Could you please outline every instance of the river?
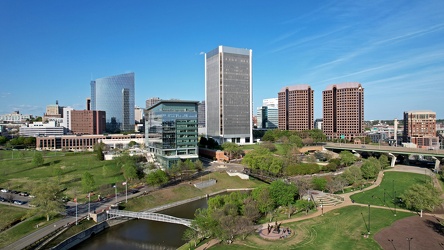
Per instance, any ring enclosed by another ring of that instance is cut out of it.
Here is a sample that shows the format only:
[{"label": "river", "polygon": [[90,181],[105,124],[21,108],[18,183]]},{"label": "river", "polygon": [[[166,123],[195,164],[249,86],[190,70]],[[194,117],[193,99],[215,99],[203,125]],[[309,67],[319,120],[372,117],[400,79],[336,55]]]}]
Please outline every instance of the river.
[{"label": "river", "polygon": [[[135,219],[112,227],[83,242],[72,249],[87,250],[106,250],[141,249],[175,249],[187,242],[182,239],[183,234],[187,227],[182,225],[152,221],[140,219]],[[207,208],[207,199],[201,199],[196,201],[185,204],[165,210],[160,213],[182,218],[193,219],[196,208]]]}]

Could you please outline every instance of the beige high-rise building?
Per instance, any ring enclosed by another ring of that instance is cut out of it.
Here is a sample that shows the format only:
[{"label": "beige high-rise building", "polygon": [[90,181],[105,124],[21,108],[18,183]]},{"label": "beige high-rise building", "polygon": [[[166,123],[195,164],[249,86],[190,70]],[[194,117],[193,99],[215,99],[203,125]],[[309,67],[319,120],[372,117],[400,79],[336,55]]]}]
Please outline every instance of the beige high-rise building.
[{"label": "beige high-rise building", "polygon": [[307,130],[313,129],[314,123],[314,104],[314,92],[309,85],[305,84],[298,85],[283,87],[278,94],[278,125],[279,129],[286,130],[294,130],[298,131]]},{"label": "beige high-rise building", "polygon": [[323,131],[328,138],[331,139],[339,138],[344,139],[351,140],[364,137],[364,89],[360,83],[354,82],[349,83],[345,83],[329,85],[323,92]]},{"label": "beige high-rise building", "polygon": [[416,144],[420,148],[428,147],[429,148],[439,148],[439,139],[436,132],[436,113],[432,111],[409,111],[404,113],[404,121],[403,142],[410,142]]}]

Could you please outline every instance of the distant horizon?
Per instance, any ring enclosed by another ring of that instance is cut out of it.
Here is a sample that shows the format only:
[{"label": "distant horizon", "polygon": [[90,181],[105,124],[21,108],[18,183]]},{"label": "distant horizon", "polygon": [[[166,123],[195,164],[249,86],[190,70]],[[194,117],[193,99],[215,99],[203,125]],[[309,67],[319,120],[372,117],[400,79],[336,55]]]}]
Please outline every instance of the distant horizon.
[{"label": "distant horizon", "polygon": [[43,115],[47,106],[58,100],[61,106],[69,106],[78,110],[86,109],[85,99],[90,96],[90,80],[131,72],[135,72],[135,105],[144,108],[146,99],[156,97],[163,99],[204,100],[205,81],[204,54],[220,46],[252,49],[253,115],[264,99],[275,98],[282,87],[308,83],[314,91],[314,116],[322,119],[322,92],[328,85],[349,82],[360,82],[364,89],[364,120],[383,120],[400,119],[405,110],[430,110],[436,112],[437,117],[444,117],[444,107],[440,101],[444,95],[444,45],[441,41],[444,36],[444,0],[425,0],[420,2],[388,1],[294,1],[284,0],[276,4],[261,0],[250,2],[227,0],[222,6],[216,1],[189,1],[171,0],[159,2],[135,0],[128,4],[113,0],[79,1],[48,0],[42,3],[33,1],[0,1],[0,26],[3,35],[0,41],[0,114],[9,114],[17,110],[22,114]]}]

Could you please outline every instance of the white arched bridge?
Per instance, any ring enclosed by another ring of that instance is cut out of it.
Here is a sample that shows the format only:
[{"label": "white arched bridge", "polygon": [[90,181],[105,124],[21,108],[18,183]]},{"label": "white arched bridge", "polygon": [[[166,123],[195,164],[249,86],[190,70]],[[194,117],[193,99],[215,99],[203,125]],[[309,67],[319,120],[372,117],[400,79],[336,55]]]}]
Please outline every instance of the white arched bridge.
[{"label": "white arched bridge", "polygon": [[180,224],[191,228],[191,221],[193,221],[189,219],[179,218],[168,215],[158,213],[146,212],[135,212],[122,210],[112,209],[107,211],[108,215],[116,217],[128,217],[133,218],[150,220],[154,221],[165,222],[169,223]]}]

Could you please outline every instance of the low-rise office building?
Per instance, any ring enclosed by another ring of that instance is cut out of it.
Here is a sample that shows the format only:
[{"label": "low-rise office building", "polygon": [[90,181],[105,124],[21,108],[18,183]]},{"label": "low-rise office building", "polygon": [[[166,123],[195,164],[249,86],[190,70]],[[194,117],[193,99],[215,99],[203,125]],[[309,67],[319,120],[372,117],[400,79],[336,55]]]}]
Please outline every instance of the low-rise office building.
[{"label": "low-rise office building", "polygon": [[20,127],[19,131],[19,135],[22,136],[26,137],[47,136],[61,136],[65,134],[65,128],[61,126],[57,126],[57,124],[55,121],[51,121],[47,123],[39,122],[35,122],[31,124],[25,125]]},{"label": "low-rise office building", "polygon": [[197,110],[198,101],[162,100],[147,109],[145,116],[146,121],[145,126],[146,131],[145,144],[158,163],[163,168],[169,168],[175,164],[180,160],[185,160],[189,159],[193,161],[198,160],[198,152],[197,148],[198,138],[198,125]]},{"label": "low-rise office building", "polygon": [[144,135],[142,134],[113,134],[109,135],[75,135],[53,136],[36,136],[36,150],[60,150],[83,151],[92,151],[94,147],[97,143],[102,143],[106,144],[110,148],[118,148],[123,147],[131,141],[142,142]]}]

